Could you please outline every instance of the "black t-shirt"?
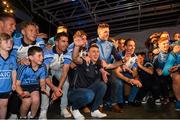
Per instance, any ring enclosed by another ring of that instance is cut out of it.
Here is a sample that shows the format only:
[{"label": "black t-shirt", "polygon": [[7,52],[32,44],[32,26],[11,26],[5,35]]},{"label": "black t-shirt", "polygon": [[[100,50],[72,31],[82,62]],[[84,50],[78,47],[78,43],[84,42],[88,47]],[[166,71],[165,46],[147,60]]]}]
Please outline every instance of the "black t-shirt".
[{"label": "black t-shirt", "polygon": [[101,66],[99,61],[95,64],[94,64],[91,62],[88,66],[84,60],[83,59],[83,63],[82,64],[78,64],[74,73],[74,75],[73,79],[70,79],[69,81],[70,85],[70,89],[73,88],[86,88],[90,86],[90,85],[96,81],[101,79],[101,74],[99,70],[100,70]]}]

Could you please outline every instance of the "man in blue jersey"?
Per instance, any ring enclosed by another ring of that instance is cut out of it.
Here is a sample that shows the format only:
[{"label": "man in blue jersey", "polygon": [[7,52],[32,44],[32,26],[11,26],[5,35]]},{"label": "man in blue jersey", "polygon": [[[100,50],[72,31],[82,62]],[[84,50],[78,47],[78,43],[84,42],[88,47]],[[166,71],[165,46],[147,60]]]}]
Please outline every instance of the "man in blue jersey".
[{"label": "man in blue jersey", "polygon": [[134,52],[135,50],[135,40],[131,39],[127,39],[125,42],[125,51],[122,52],[121,57],[123,59],[124,65],[121,66],[115,69],[115,73],[117,78],[120,78],[117,81],[120,86],[118,91],[117,94],[118,98],[117,96],[118,103],[124,103],[124,99],[123,92],[124,84],[123,80],[124,81],[131,85],[131,91],[128,97],[128,102],[130,103],[134,103],[135,98],[137,94],[139,86],[140,87],[142,87],[142,85],[140,81],[139,80],[137,70],[137,65],[136,60],[137,62],[137,57]]},{"label": "man in blue jersey", "polygon": [[[68,39],[68,34],[64,32],[60,32],[62,33],[58,33],[55,37],[55,44],[52,49],[44,49],[44,63],[45,63],[50,74],[48,78],[47,77],[46,82],[49,86],[54,92],[61,92],[63,91],[63,95],[61,98],[61,115],[66,118],[71,117],[71,115],[68,111],[67,108],[68,102],[67,98],[67,94],[69,86],[69,84],[68,80],[65,80],[65,82],[63,86],[58,88],[53,85],[51,81],[51,78],[55,77],[58,81],[61,80],[61,76],[63,76],[64,72],[62,69],[64,64],[68,64],[67,60],[64,60],[64,54],[66,54],[69,40]],[[41,111],[40,118],[45,118],[47,112],[48,106],[48,97],[43,95],[42,98]],[[53,97],[55,97],[55,94],[53,94]],[[62,91],[61,90],[62,88]]]},{"label": "man in blue jersey", "polygon": [[[68,33],[68,30],[66,26],[62,25],[61,25],[57,27],[57,33],[59,33],[63,32]],[[50,39],[49,37],[48,43],[49,47],[51,47],[55,45],[55,37],[51,37]]]},{"label": "man in blue jersey", "polygon": [[13,40],[15,41],[14,44],[13,49],[11,54],[12,54],[17,57],[17,62],[20,64],[24,64],[28,65],[29,63],[27,52],[30,47],[34,46],[38,46],[42,48],[46,47],[45,46],[44,42],[41,38],[37,38],[37,30],[36,25],[37,27],[36,23],[35,23],[31,21],[25,21],[27,22],[23,22],[21,28],[21,32],[23,36],[24,37],[17,38]]},{"label": "man in blue jersey", "polygon": [[[109,26],[109,25],[105,23],[100,23],[102,24],[99,24],[97,29],[98,35],[98,37],[96,39],[92,40],[90,44],[95,43],[98,45],[100,54],[99,60],[100,59],[102,63],[102,66],[105,68],[110,65],[113,65],[110,63],[113,63],[115,58],[116,61],[119,60],[118,53],[115,46],[110,42],[108,41],[109,37],[109,31],[110,33]],[[108,104],[110,100],[111,108],[111,110],[115,112],[121,112],[121,111],[120,107],[116,104],[116,94],[118,86],[118,85],[114,79],[115,79],[113,74],[111,70],[107,71],[111,73],[111,75],[109,77],[108,87],[106,95],[106,103],[108,100]],[[100,108],[102,112],[103,107],[101,105]],[[113,66],[116,67],[118,66]]]},{"label": "man in blue jersey", "polygon": [[12,90],[15,90],[16,86],[16,67],[17,69],[16,58],[13,56],[9,55],[10,50],[12,49],[13,41],[11,36],[5,33],[0,33],[0,78],[1,82],[0,87],[0,119],[5,119],[6,117],[7,108],[8,100],[10,94]]},{"label": "man in blue jersey", "polygon": [[30,65],[21,65],[18,67],[17,76],[17,88],[16,90],[19,95],[20,95],[22,102],[20,108],[20,118],[27,118],[27,114],[30,107],[31,110],[31,113],[30,118],[35,118],[40,104],[40,96],[39,92],[40,90],[48,95],[49,95],[45,87],[45,78],[47,77],[47,73],[45,65],[42,64],[43,60],[43,52],[41,48],[36,46],[33,46],[29,48],[28,52],[28,56],[30,63]]},{"label": "man in blue jersey", "polygon": [[5,13],[1,13],[3,14],[0,14],[0,33],[6,33],[10,35],[11,37],[13,33],[16,28],[16,22],[13,16],[9,14]]}]

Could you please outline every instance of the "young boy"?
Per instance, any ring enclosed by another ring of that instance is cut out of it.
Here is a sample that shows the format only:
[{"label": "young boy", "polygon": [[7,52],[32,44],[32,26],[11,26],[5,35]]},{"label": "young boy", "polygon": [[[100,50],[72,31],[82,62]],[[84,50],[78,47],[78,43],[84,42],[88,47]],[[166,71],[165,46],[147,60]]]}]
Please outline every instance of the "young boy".
[{"label": "young boy", "polygon": [[0,119],[5,119],[7,110],[8,99],[10,94],[12,90],[15,90],[16,78],[16,70],[17,66],[16,62],[16,58],[10,55],[9,56],[9,52],[12,48],[12,44],[13,44],[11,36],[5,33],[1,33],[0,36],[0,78],[1,82],[0,87]]},{"label": "young boy", "polygon": [[23,118],[27,118],[27,113],[30,107],[31,107],[31,114],[30,118],[35,118],[37,112],[40,104],[40,94],[39,92],[40,88],[38,87],[41,87],[41,91],[47,94],[48,96],[48,94],[45,88],[45,79],[47,75],[47,73],[45,65],[42,65],[43,59],[43,52],[41,48],[36,46],[32,46],[34,47],[30,47],[28,51],[28,56],[30,63],[30,65],[20,65],[18,69],[17,76],[17,92],[20,96],[22,100],[22,103],[20,107],[20,117]]}]

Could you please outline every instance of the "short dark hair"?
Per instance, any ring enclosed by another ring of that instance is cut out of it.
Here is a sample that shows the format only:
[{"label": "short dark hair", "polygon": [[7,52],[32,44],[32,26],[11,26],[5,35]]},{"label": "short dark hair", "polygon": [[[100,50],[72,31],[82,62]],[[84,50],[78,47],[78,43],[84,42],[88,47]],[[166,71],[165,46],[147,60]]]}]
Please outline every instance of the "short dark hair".
[{"label": "short dark hair", "polygon": [[36,27],[37,25],[35,22],[31,21],[26,21],[22,22],[20,27],[21,29],[21,30],[25,28],[29,25],[32,25]]},{"label": "short dark hair", "polygon": [[126,47],[129,41],[134,41],[135,45],[136,43],[137,42],[133,39],[130,38],[124,41],[126,42],[124,44]]},{"label": "short dark hair", "polygon": [[98,45],[95,43],[94,43],[90,45],[88,49],[88,51],[92,48],[94,47],[99,49]]},{"label": "short dark hair", "polygon": [[5,13],[1,13],[0,16],[0,21],[4,21],[9,18],[15,19],[13,15],[11,14]]},{"label": "short dark hair", "polygon": [[33,46],[29,48],[28,51],[28,56],[34,55],[35,53],[39,52],[43,52],[42,48],[41,48],[37,46]]},{"label": "short dark hair", "polygon": [[60,39],[60,37],[65,36],[65,37],[69,37],[69,35],[68,34],[64,32],[59,32],[61,33],[57,33],[55,36],[54,40],[56,41]]},{"label": "short dark hair", "polygon": [[136,53],[136,55],[146,55],[146,53],[144,52],[140,52]]}]

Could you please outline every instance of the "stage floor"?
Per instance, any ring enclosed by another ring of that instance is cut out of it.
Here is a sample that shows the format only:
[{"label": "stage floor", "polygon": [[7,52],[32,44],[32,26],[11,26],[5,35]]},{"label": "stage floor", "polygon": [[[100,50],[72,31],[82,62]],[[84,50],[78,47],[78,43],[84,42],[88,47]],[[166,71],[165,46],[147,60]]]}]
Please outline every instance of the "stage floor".
[{"label": "stage floor", "polygon": [[[143,104],[140,106],[135,106],[125,105],[123,109],[123,113],[116,113],[109,111],[106,112],[108,116],[105,118],[103,119],[180,119],[180,111],[176,111],[175,108],[175,104],[172,102],[171,102],[166,105],[157,106],[153,104]],[[59,103],[55,103],[51,105],[50,104],[47,116],[50,119],[62,119],[64,118],[60,116],[60,110]],[[91,114],[85,114],[81,112],[81,113],[85,115],[86,119],[94,119],[89,115]]]}]

